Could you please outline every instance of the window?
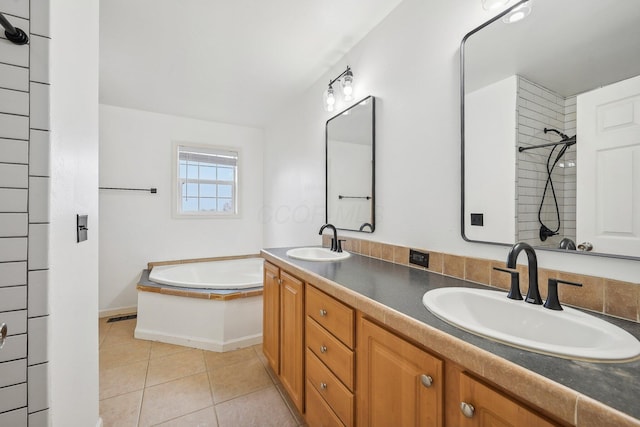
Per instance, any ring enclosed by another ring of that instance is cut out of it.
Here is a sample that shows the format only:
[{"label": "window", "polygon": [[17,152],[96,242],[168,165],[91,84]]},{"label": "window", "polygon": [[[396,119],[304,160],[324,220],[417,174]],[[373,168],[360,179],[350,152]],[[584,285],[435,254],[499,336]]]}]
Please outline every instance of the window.
[{"label": "window", "polygon": [[177,215],[222,216],[234,216],[238,214],[237,199],[238,152],[210,147],[202,147],[178,145],[177,150],[178,167],[177,178]]}]

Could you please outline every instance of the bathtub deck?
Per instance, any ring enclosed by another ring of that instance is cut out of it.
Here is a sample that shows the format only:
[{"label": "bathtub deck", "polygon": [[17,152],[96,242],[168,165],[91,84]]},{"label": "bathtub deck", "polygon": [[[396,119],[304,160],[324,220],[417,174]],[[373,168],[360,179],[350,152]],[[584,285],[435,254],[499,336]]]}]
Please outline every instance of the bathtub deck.
[{"label": "bathtub deck", "polygon": [[263,291],[262,287],[251,288],[239,290],[225,289],[219,290],[196,288],[186,288],[156,283],[149,280],[150,269],[143,270],[139,281],[136,287],[138,291],[160,293],[160,294],[185,297],[223,301],[262,295]]}]

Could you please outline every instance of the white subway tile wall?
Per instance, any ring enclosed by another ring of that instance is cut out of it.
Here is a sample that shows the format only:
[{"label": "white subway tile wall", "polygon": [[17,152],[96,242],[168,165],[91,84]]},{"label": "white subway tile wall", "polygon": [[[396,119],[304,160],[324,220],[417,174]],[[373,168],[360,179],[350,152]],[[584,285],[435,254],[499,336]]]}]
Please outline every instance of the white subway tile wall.
[{"label": "white subway tile wall", "polygon": [[[537,246],[558,247],[561,238],[568,237],[575,241],[575,147],[568,148],[553,170],[552,177],[553,189],[547,182],[547,162],[553,146],[519,152],[517,158],[517,190],[516,194],[517,218],[516,241],[525,241]],[[532,146],[561,141],[560,135],[552,132],[544,133],[544,128],[552,128],[570,136],[575,135],[575,97],[565,98],[535,83],[529,81],[519,76],[517,110],[518,117],[517,132],[517,146],[522,147]],[[539,210],[543,224],[553,231],[558,230],[558,235],[548,238],[545,242],[540,241],[539,233],[541,225],[538,219]],[[561,147],[559,145],[552,154],[551,165],[555,159]],[[554,197],[554,191],[560,218],[559,223]],[[540,208],[544,193],[544,202]]]},{"label": "white subway tile wall", "polygon": [[29,149],[27,141],[19,140],[15,140],[0,138],[0,162],[10,163],[27,164],[29,156]]},{"label": "white subway tile wall", "polygon": [[49,228],[48,224],[29,224],[29,237],[28,260],[29,270],[40,270],[48,268],[48,244]]},{"label": "white subway tile wall", "polygon": [[50,82],[49,63],[50,29],[49,18],[50,0],[0,0],[0,10],[14,27],[19,28],[29,35],[29,45],[15,45],[6,39],[4,31],[0,31],[0,322],[8,325],[8,336],[0,353],[0,425],[20,427],[43,427],[49,425],[48,352],[49,307],[48,302],[48,262],[50,176],[49,133],[50,124],[49,97]]},{"label": "white subway tile wall", "polygon": [[0,213],[0,238],[5,237],[19,237],[27,235],[27,213]]},{"label": "white subway tile wall", "polygon": [[20,67],[7,64],[0,64],[0,87],[3,88],[17,90],[28,91],[29,79],[29,72],[28,68]]},{"label": "white subway tile wall", "polygon": [[26,212],[27,210],[28,191],[25,189],[14,189],[0,188],[0,212]]},{"label": "white subway tile wall", "polygon": [[4,262],[0,264],[0,287],[18,286],[27,284],[27,267],[26,262]]},{"label": "white subway tile wall", "polygon": [[[18,384],[26,382],[26,374],[27,370],[26,359],[20,359],[0,364],[0,387],[4,387]],[[0,425],[6,425],[1,423],[0,423]]]}]

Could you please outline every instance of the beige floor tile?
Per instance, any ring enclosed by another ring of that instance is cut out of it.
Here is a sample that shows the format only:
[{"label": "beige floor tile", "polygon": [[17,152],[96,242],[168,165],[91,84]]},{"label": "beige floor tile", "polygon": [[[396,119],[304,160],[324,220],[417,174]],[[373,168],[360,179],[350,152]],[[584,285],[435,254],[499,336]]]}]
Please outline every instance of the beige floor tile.
[{"label": "beige floor tile", "polygon": [[297,425],[304,425],[305,421],[303,417],[295,406],[295,405],[288,396],[286,392],[281,384],[277,384],[276,387],[283,401],[286,405],[294,419]]},{"label": "beige floor tile", "polygon": [[257,358],[248,360],[209,371],[209,377],[215,403],[223,402],[273,385],[273,382],[262,364]]},{"label": "beige floor tile", "polygon": [[114,367],[148,360],[150,351],[151,343],[147,341],[137,340],[130,342],[132,343],[110,346],[103,346],[99,351],[99,361],[100,369],[109,369]]},{"label": "beige floor tile", "polygon": [[191,349],[163,357],[152,359],[149,362],[149,368],[146,382],[146,386],[156,385],[198,373],[206,371],[204,360],[203,351],[198,349]]},{"label": "beige floor tile", "polygon": [[151,346],[151,350],[150,357],[152,359],[169,355],[189,350],[192,348],[178,345],[170,344],[154,341]]},{"label": "beige floor tile", "polygon": [[271,387],[216,405],[216,411],[218,415],[218,422],[220,427],[268,427],[272,426],[281,427],[295,427],[297,424],[275,387]]},{"label": "beige floor tile", "polygon": [[138,420],[142,398],[143,390],[125,394],[100,401],[100,416],[103,422],[103,427],[136,427]]},{"label": "beige floor tile", "polygon": [[261,362],[265,368],[267,372],[271,378],[274,384],[278,384],[279,380],[276,373],[274,372],[269,363],[262,350],[262,344],[258,344],[260,345],[253,346],[255,352],[258,358]]},{"label": "beige floor tile", "polygon": [[217,427],[218,425],[216,414],[213,406],[181,417],[180,417],[167,422],[155,425],[157,427]]},{"label": "beige floor tile", "polygon": [[144,389],[148,362],[143,361],[121,366],[116,366],[109,369],[101,369],[99,376],[99,396],[100,400],[108,398],[138,390]]},{"label": "beige floor tile", "polygon": [[205,360],[208,370],[216,369],[217,368],[235,364],[242,361],[246,361],[257,358],[255,351],[251,346],[243,349],[223,353],[208,351],[204,351]]},{"label": "beige floor tile", "polygon": [[133,330],[129,330],[122,328],[111,328],[105,335],[105,337],[102,343],[102,347],[122,345],[123,344],[129,344],[137,339],[134,338]]},{"label": "beige floor tile", "polygon": [[198,374],[154,386],[145,388],[140,418],[140,426],[149,426],[174,419],[211,406],[213,403],[209,386],[208,377],[207,372]]}]

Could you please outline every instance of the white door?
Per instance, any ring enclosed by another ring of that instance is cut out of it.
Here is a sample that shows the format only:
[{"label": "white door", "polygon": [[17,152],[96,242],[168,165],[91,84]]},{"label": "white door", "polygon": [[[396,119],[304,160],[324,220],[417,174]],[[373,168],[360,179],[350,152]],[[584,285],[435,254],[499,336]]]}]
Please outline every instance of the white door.
[{"label": "white door", "polygon": [[593,251],[600,252],[640,256],[640,75],[578,96],[577,101],[577,214],[576,222],[577,244],[587,241],[593,244]]}]

